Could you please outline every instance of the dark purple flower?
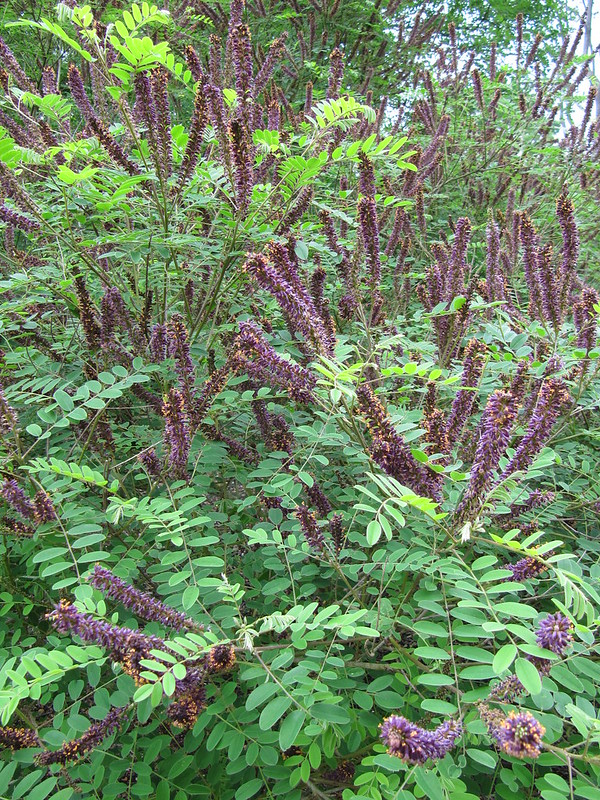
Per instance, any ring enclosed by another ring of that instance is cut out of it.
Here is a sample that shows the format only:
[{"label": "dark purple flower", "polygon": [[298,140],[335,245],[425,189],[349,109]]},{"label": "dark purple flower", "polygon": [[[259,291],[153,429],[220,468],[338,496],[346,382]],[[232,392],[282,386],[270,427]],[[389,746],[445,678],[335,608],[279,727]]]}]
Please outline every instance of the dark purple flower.
[{"label": "dark purple flower", "polygon": [[311,487],[306,486],[306,493],[316,508],[321,517],[322,518],[326,518],[333,509],[331,504],[319,483],[315,481]]},{"label": "dark purple flower", "polygon": [[95,310],[83,276],[79,275],[74,278],[74,286],[77,298],[79,310],[79,314],[86,341],[90,348],[95,349],[99,346],[100,342],[101,329],[98,323]]},{"label": "dark purple flower", "polygon": [[300,221],[309,208],[314,194],[312,186],[305,186],[300,191],[296,201],[280,222],[281,230],[287,231]]},{"label": "dark purple flower", "polygon": [[455,441],[459,436],[467,420],[471,416],[477,396],[477,389],[484,369],[487,346],[482,340],[471,339],[465,348],[463,360],[463,369],[461,383],[461,388],[457,393],[454,399],[447,424],[447,433],[450,441]]},{"label": "dark purple flower", "polygon": [[179,390],[172,388],[164,398],[162,409],[162,414],[165,420],[165,426],[163,438],[166,451],[168,464],[175,476],[181,478],[187,476],[187,465],[191,443],[187,418],[185,410],[186,406],[184,396]]},{"label": "dark purple flower", "polygon": [[451,300],[457,296],[463,295],[465,290],[466,260],[466,251],[471,238],[472,232],[471,223],[469,219],[465,217],[457,219],[454,240],[449,262],[449,274],[446,280],[447,292],[446,299]]},{"label": "dark purple flower", "polygon": [[369,431],[372,437],[370,453],[375,462],[387,473],[406,486],[421,495],[430,497],[437,492],[424,465],[416,461],[403,439],[396,431],[384,407],[368,384],[361,384],[356,391],[358,409],[365,419]]},{"label": "dark purple flower", "polygon": [[478,703],[477,708],[480,717],[486,726],[490,735],[494,738],[496,738],[499,730],[505,719],[505,714],[499,709],[490,707],[487,703]]},{"label": "dark purple flower", "polygon": [[88,578],[89,583],[109,598],[120,603],[142,619],[149,621],[155,621],[162,625],[179,631],[190,630],[198,631],[203,629],[203,626],[196,623],[184,614],[166,605],[148,593],[137,589],[116,576],[109,570],[97,564]]},{"label": "dark purple flower", "polygon": [[237,340],[237,347],[231,358],[231,363],[238,371],[245,372],[251,378],[261,383],[270,383],[286,389],[292,398],[300,402],[309,403],[312,399],[316,380],[308,371],[292,361],[285,359],[278,355],[272,346],[267,343],[261,330],[254,322],[240,322],[239,327],[240,333]]},{"label": "dark purple flower", "polygon": [[460,721],[449,720],[430,732],[399,715],[392,715],[384,719],[380,727],[380,738],[387,748],[389,754],[397,757],[406,763],[412,765],[421,765],[426,763],[429,759],[436,760],[443,758],[449,750],[453,748],[457,740],[462,734],[462,725]]},{"label": "dark purple flower", "polygon": [[1,36],[0,38],[0,60],[7,72],[11,74],[18,87],[24,91],[37,94],[37,89],[27,76],[15,57],[13,53]]},{"label": "dark purple flower", "polygon": [[284,246],[272,241],[266,248],[266,255],[254,254],[248,258],[243,267],[260,285],[274,296],[288,320],[292,334],[299,330],[308,346],[318,353],[329,353],[330,345],[323,323],[308,291],[301,281],[295,266],[291,261]]},{"label": "dark purple flower", "polygon": [[190,353],[189,335],[183,318],[180,314],[174,313],[169,320],[166,331],[168,356],[175,359],[175,367],[181,389],[186,401],[186,407],[190,407],[195,379],[195,368]]},{"label": "dark purple flower", "polygon": [[538,559],[533,556],[528,556],[521,559],[514,564],[505,564],[504,568],[511,571],[513,577],[509,580],[520,582],[538,577],[548,570],[548,566]]},{"label": "dark purple flower", "polygon": [[482,415],[479,427],[479,438],[468,484],[462,499],[455,512],[458,523],[472,521],[478,514],[485,501],[485,496],[492,482],[494,472],[509,443],[518,408],[512,393],[497,389],[489,398]]},{"label": "dark purple flower", "polygon": [[72,97],[80,112],[86,122],[96,117],[95,113],[87,95],[81,74],[78,69],[74,64],[70,64],[68,71],[68,82]]},{"label": "dark purple flower", "polygon": [[200,83],[204,82],[205,77],[199,57],[196,51],[192,45],[188,44],[185,48],[185,57],[186,63],[192,75],[193,80]]},{"label": "dark purple flower", "polygon": [[560,270],[561,287],[560,300],[560,309],[564,310],[570,294],[579,255],[579,237],[575,220],[573,201],[564,193],[558,198],[556,210],[563,238],[563,258]]},{"label": "dark purple flower", "polygon": [[152,329],[149,347],[152,360],[158,364],[165,360],[167,356],[167,330],[165,324],[156,324]]},{"label": "dark purple flower", "polygon": [[245,219],[250,203],[253,184],[253,166],[252,147],[247,134],[248,129],[237,120],[232,120],[229,124],[229,132],[235,177],[236,205],[241,217]]},{"label": "dark purple flower", "polygon": [[234,647],[229,644],[217,644],[210,649],[206,657],[206,668],[207,672],[214,673],[230,671],[236,663],[236,656]]},{"label": "dark purple flower", "polygon": [[157,145],[160,158],[161,170],[166,180],[172,173],[172,149],[171,126],[171,117],[169,104],[168,83],[169,72],[164,68],[160,67],[152,72],[152,89],[155,102],[157,118]]},{"label": "dark purple flower", "polygon": [[336,555],[339,556],[345,540],[345,532],[343,526],[343,518],[341,514],[335,514],[329,521],[329,530]]},{"label": "dark purple flower", "polygon": [[501,748],[508,754],[517,758],[537,758],[540,754],[542,737],[546,730],[529,711],[514,712],[513,710],[498,727],[496,738]]},{"label": "dark purple flower", "polygon": [[206,699],[206,689],[204,683],[198,680],[194,686],[187,691],[180,694],[177,693],[173,701],[167,708],[167,716],[176,727],[185,729],[189,729],[193,727],[207,704]]},{"label": "dark purple flower", "polygon": [[325,552],[325,547],[323,534],[319,528],[317,520],[313,512],[308,509],[304,504],[297,507],[295,514],[300,523],[301,529],[311,549],[319,553]]},{"label": "dark purple flower", "polygon": [[250,29],[247,24],[241,23],[235,26],[232,33],[232,58],[235,76],[235,86],[238,102],[245,127],[249,130],[248,124],[251,114],[249,107],[252,101],[251,93],[253,72],[252,54]]},{"label": "dark purple flower", "polygon": [[562,380],[551,378],[543,383],[526,432],[519,444],[513,456],[501,475],[502,480],[517,471],[524,471],[539,453],[547,441],[558,417],[570,400],[568,389]]},{"label": "dark purple flower", "polygon": [[381,280],[381,267],[379,233],[376,205],[373,197],[362,197],[358,203],[358,219],[360,232],[366,254],[367,265],[369,272],[368,282],[372,290],[378,287]]},{"label": "dark purple flower", "polygon": [[66,600],[61,600],[52,612],[46,615],[57,631],[61,633],[68,633],[78,636],[82,641],[95,643],[107,649],[115,660],[120,662],[125,672],[133,677],[136,681],[140,683],[141,660],[150,658],[150,650],[156,649],[160,650],[165,648],[164,641],[158,637],[127,628],[116,627],[104,621],[78,611],[73,604]]},{"label": "dark purple flower", "polygon": [[214,425],[202,424],[200,429],[204,436],[209,440],[223,443],[234,455],[242,461],[250,465],[254,465],[258,463],[259,457],[257,452],[248,448],[243,444],[228,436],[221,431]]},{"label": "dark purple flower", "polygon": [[18,420],[16,413],[8,403],[4,394],[2,385],[0,383],[0,434],[8,434],[17,426]]},{"label": "dark purple flower", "polygon": [[556,654],[562,656],[573,640],[572,632],[573,628],[571,621],[564,615],[557,611],[555,614],[546,616],[540,623],[536,635],[537,642],[539,646],[545,649],[550,650]]},{"label": "dark purple flower", "polygon": [[205,96],[211,124],[220,147],[221,153],[221,157],[227,169],[231,169],[233,158],[231,150],[231,143],[228,130],[228,120],[223,98],[223,93],[221,89],[211,84],[207,84],[203,88]]},{"label": "dark purple flower", "polygon": [[41,225],[38,221],[25,216],[15,211],[7,206],[3,203],[0,203],[0,220],[13,227],[26,232],[33,232],[41,229]]},{"label": "dark purple flower", "polygon": [[471,76],[473,84],[475,98],[478,106],[482,112],[484,108],[483,87],[482,86],[480,71],[476,68],[471,71]]},{"label": "dark purple flower", "polygon": [[139,461],[151,477],[159,477],[162,470],[162,464],[154,449],[143,451],[138,457]]},{"label": "dark purple flower", "polygon": [[57,518],[56,511],[49,495],[43,490],[39,490],[34,497],[33,503],[34,505],[34,518],[37,525],[42,524],[46,522],[51,521]]},{"label": "dark purple flower", "polygon": [[326,99],[338,99],[342,83],[344,72],[344,63],[343,56],[340,50],[336,47],[330,54],[330,66]]},{"label": "dark purple flower", "polygon": [[0,747],[12,750],[14,751],[27,748],[40,747],[41,745],[39,738],[36,731],[24,728],[4,727],[0,727]]},{"label": "dark purple flower", "polygon": [[583,290],[580,298],[573,310],[573,321],[578,334],[577,339],[577,345],[587,353],[595,347],[597,338],[598,313],[594,306],[600,302],[600,298],[597,291],[593,287],[586,286]]},{"label": "dark purple flower", "polygon": [[31,500],[19,485],[15,479],[5,478],[4,482],[0,490],[0,496],[15,510],[27,519],[33,520],[35,513],[35,507]]},{"label": "dark purple flower", "polygon": [[54,764],[63,764],[78,759],[101,745],[106,738],[120,728],[127,708],[112,708],[103,721],[93,722],[85,733],[77,739],[66,741],[57,751],[48,751],[38,754],[35,758],[36,764],[43,766]]},{"label": "dark purple flower", "polygon": [[210,376],[200,388],[195,399],[192,410],[192,418],[195,424],[202,422],[212,404],[216,398],[224,389],[231,373],[231,367],[227,362],[224,366],[214,370]]},{"label": "dark purple flower", "polygon": [[254,80],[253,90],[254,98],[258,97],[270,80],[276,65],[283,55],[288,34],[286,30],[282,35],[273,41],[271,45],[264,61]]}]

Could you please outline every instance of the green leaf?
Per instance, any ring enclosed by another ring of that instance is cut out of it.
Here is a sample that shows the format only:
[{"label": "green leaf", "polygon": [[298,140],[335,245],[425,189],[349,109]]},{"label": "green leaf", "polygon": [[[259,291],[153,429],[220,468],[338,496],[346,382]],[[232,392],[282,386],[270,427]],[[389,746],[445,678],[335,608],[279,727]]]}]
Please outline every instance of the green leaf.
[{"label": "green leaf", "polygon": [[516,674],[525,689],[530,693],[534,695],[538,694],[541,690],[542,686],[541,679],[538,671],[532,663],[526,659],[519,657],[515,663],[515,668]]},{"label": "green leaf", "polygon": [[350,717],[346,709],[339,706],[323,703],[315,703],[310,709],[311,716],[316,719],[323,721],[339,724],[344,724],[350,721]]},{"label": "green leaf", "polygon": [[516,645],[510,643],[503,646],[495,655],[492,664],[494,672],[498,675],[507,670],[511,665],[515,659],[518,651]]},{"label": "green leaf", "polygon": [[285,696],[272,699],[265,707],[259,718],[259,726],[261,730],[270,730],[286,712],[292,704],[291,698]]},{"label": "green leaf", "polygon": [[263,785],[263,780],[259,778],[254,779],[241,785],[237,790],[235,794],[235,800],[247,800],[256,794],[260,790]]},{"label": "green leaf", "polygon": [[280,726],[279,733],[279,746],[282,751],[288,750],[294,743],[304,723],[306,716],[305,712],[300,709],[296,709],[286,716]]}]

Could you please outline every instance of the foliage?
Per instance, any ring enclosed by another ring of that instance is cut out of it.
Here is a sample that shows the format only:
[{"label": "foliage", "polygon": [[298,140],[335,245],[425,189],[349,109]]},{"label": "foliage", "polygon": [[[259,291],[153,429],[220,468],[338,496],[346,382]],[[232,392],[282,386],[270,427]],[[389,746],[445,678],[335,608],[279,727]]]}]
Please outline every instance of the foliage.
[{"label": "foliage", "polygon": [[[557,60],[516,21],[516,53],[467,54],[453,20],[420,17],[399,5],[342,4],[249,4],[184,4],[168,10],[148,3],[40,4],[34,14],[14,13],[0,47],[0,224],[4,238],[0,264],[0,513],[2,588],[0,595],[0,796],[33,800],[79,797],[358,798],[467,800],[527,796],[599,798],[598,536],[598,327],[598,121],[591,121],[592,91],[578,129],[564,122],[582,95],[587,69],[567,39]],[[405,14],[413,30],[399,47],[386,20]],[[330,19],[349,36],[312,52]],[[290,20],[297,37],[280,38]]]}]

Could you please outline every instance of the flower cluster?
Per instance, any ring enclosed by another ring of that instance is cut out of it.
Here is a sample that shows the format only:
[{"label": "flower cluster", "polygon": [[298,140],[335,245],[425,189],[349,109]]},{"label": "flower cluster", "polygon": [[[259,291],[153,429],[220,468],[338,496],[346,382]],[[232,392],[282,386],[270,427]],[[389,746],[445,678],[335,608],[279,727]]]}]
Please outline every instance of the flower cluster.
[{"label": "flower cluster", "polygon": [[380,727],[380,738],[387,748],[389,754],[398,757],[406,763],[412,765],[421,765],[430,760],[440,760],[453,747],[462,734],[462,722],[450,720],[443,723],[433,730],[429,731],[399,715],[392,715],[384,719]]},{"label": "flower cluster", "polygon": [[168,456],[168,464],[176,477],[185,477],[187,473],[187,465],[191,443],[185,409],[186,405],[184,396],[179,390],[172,388],[165,397],[162,408],[162,414],[165,420],[165,425],[163,439]]},{"label": "flower cluster", "polygon": [[236,663],[236,654],[233,646],[228,644],[219,644],[212,647],[207,654],[205,664],[207,672],[211,673],[224,672],[230,671]]},{"label": "flower cluster", "polygon": [[231,358],[232,366],[241,372],[246,372],[250,378],[262,384],[273,384],[286,389],[292,398],[300,402],[306,403],[311,402],[316,381],[308,371],[297,364],[278,355],[272,346],[266,341],[260,328],[254,322],[240,322],[239,327],[239,335],[236,341],[237,346]]},{"label": "flower cluster", "polygon": [[323,534],[319,528],[316,517],[312,511],[305,505],[299,505],[295,512],[306,540],[313,551],[324,552],[325,547]]},{"label": "flower cluster", "polygon": [[536,639],[539,646],[543,648],[551,651],[560,656],[562,656],[573,640],[572,632],[573,628],[571,621],[559,611],[554,614],[546,616],[539,624],[538,630],[536,634]]},{"label": "flower cluster", "polygon": [[284,314],[292,335],[297,332],[302,335],[307,346],[318,353],[330,354],[331,346],[321,317],[308,290],[301,281],[296,267],[290,259],[285,247],[277,242],[272,242],[267,246],[265,255],[259,254],[251,255],[245,263],[243,269],[255,279],[260,286],[268,291],[276,300]]},{"label": "flower cluster", "polygon": [[462,499],[455,512],[458,524],[474,518],[479,512],[485,501],[485,494],[492,482],[494,472],[509,442],[513,426],[517,413],[517,404],[512,393],[502,390],[496,390],[489,398],[483,413],[479,428],[479,437],[469,482]]},{"label": "flower cluster", "polygon": [[36,763],[41,766],[47,766],[53,764],[65,764],[70,761],[77,759],[101,745],[104,740],[118,729],[123,722],[126,710],[122,708],[112,708],[103,720],[92,723],[87,731],[79,738],[67,741],[57,751],[48,751],[38,754],[35,758]]},{"label": "flower cluster", "polygon": [[141,660],[149,658],[151,649],[164,649],[164,641],[156,636],[143,633],[133,629],[117,627],[79,611],[73,604],[66,600],[61,600],[47,616],[58,632],[76,635],[84,642],[96,643],[108,650],[115,659],[120,662],[126,672],[136,680],[140,682]]},{"label": "flower cluster", "polygon": [[40,741],[36,731],[24,728],[4,727],[0,727],[0,747],[6,748],[14,751],[22,749],[40,746]]},{"label": "flower cluster", "polygon": [[524,470],[529,466],[544,446],[561,412],[570,401],[570,396],[567,388],[562,380],[551,378],[543,383],[526,432],[522,438],[512,458],[501,475],[501,480],[515,472]]},{"label": "flower cluster", "polygon": [[97,564],[88,578],[91,585],[102,592],[108,598],[120,603],[142,619],[149,621],[155,621],[164,626],[172,628],[178,631],[190,630],[199,631],[204,627],[196,623],[184,614],[166,605],[146,592],[142,592],[116,576],[109,570]]},{"label": "flower cluster", "polygon": [[529,711],[516,712],[512,711],[498,727],[495,736],[502,750],[513,757],[520,758],[536,758],[540,755],[542,738],[546,730]]},{"label": "flower cluster", "polygon": [[436,488],[430,477],[426,468],[415,459],[410,450],[402,438],[396,431],[385,409],[368,384],[362,384],[356,391],[359,411],[365,419],[372,438],[370,449],[371,455],[377,464],[388,474],[395,478],[403,484],[423,496],[429,496],[436,495]]},{"label": "flower cluster", "polygon": [[476,390],[481,379],[483,372],[487,347],[485,343],[476,339],[471,339],[464,350],[463,363],[463,370],[461,380],[461,387],[453,401],[447,424],[447,435],[451,441],[456,440],[463,429],[466,422],[471,415],[477,398]]}]

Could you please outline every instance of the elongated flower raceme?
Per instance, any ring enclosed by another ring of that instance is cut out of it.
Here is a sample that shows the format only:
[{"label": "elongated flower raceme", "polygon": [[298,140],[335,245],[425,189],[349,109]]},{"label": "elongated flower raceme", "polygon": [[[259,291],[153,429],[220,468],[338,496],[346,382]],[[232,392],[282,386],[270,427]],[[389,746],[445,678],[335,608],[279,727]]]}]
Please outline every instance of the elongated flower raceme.
[{"label": "elongated flower raceme", "polygon": [[305,505],[300,505],[296,510],[296,515],[300,523],[301,528],[306,540],[314,552],[324,552],[325,547],[323,534],[319,528],[317,520],[313,512],[308,509]]},{"label": "elongated flower raceme", "polygon": [[476,517],[484,503],[486,491],[490,488],[495,470],[502,455],[508,445],[517,412],[517,405],[512,393],[497,389],[489,398],[483,413],[479,428],[479,438],[468,486],[456,512],[457,523],[471,521]]},{"label": "elongated flower raceme", "polygon": [[136,681],[140,682],[141,660],[149,658],[151,649],[164,649],[165,645],[163,640],[156,636],[144,633],[136,630],[114,626],[109,623],[80,612],[73,604],[63,599],[47,617],[58,632],[75,635],[85,642],[98,644],[108,650],[113,658],[120,662],[125,672],[133,677]]},{"label": "elongated flower raceme", "polygon": [[437,494],[436,484],[431,480],[426,468],[415,459],[410,450],[402,438],[396,431],[387,412],[380,401],[375,395],[371,387],[363,383],[356,391],[359,411],[366,420],[367,427],[372,437],[370,452],[374,460],[383,470],[406,486],[421,495],[430,497]]},{"label": "elongated flower raceme", "polygon": [[525,470],[539,453],[546,443],[559,416],[571,399],[565,383],[559,379],[552,378],[544,382],[541,389],[526,432],[519,444],[514,455],[502,473],[500,481],[515,472]]},{"label": "elongated flower raceme", "polygon": [[518,582],[531,579],[536,578],[548,570],[548,566],[534,556],[527,556],[517,561],[515,564],[505,564],[504,568],[511,571],[512,575],[511,580]]},{"label": "elongated flower raceme", "polygon": [[160,159],[160,166],[165,179],[171,175],[172,169],[172,154],[171,121],[168,90],[168,71],[161,66],[152,72],[152,88],[155,102],[157,119],[157,146]]},{"label": "elongated flower raceme", "polygon": [[266,254],[251,255],[242,268],[251,275],[261,287],[270,292],[277,301],[282,310],[286,314],[293,333],[297,331],[301,333],[309,347],[317,353],[330,354],[330,343],[321,318],[309,292],[300,279],[296,267],[291,261],[284,247],[280,243],[272,242],[266,247]]},{"label": "elongated flower raceme", "polygon": [[282,358],[266,340],[259,326],[252,322],[240,322],[239,327],[239,335],[236,342],[237,346],[231,358],[232,365],[239,371],[247,373],[250,378],[261,384],[271,384],[286,389],[292,398],[300,402],[307,403],[313,399],[313,391],[316,385],[316,380],[312,374],[294,362]]},{"label": "elongated flower raceme", "polygon": [[39,738],[36,731],[24,728],[4,727],[0,727],[0,748],[6,748],[14,751],[27,748],[40,747],[41,745]]},{"label": "elongated flower raceme", "polygon": [[399,715],[392,715],[384,719],[380,727],[380,738],[387,748],[388,753],[399,758],[406,763],[412,765],[423,765],[429,760],[438,760],[444,757],[453,747],[462,734],[462,722],[450,720],[429,731]]},{"label": "elongated flower raceme", "polygon": [[471,415],[477,398],[477,389],[484,369],[487,346],[484,342],[476,339],[471,339],[465,348],[463,360],[463,369],[460,388],[453,401],[447,425],[447,434],[451,442],[455,441],[460,435],[466,422]]},{"label": "elongated flower raceme", "polygon": [[33,503],[34,509],[33,514],[35,522],[38,525],[57,519],[56,511],[49,495],[43,490],[39,490],[34,497]]},{"label": "elongated flower raceme", "polygon": [[229,132],[235,177],[235,183],[236,205],[239,212],[244,219],[250,205],[253,183],[253,165],[252,146],[249,140],[246,127],[238,120],[232,120],[229,124]]},{"label": "elongated flower raceme", "polygon": [[195,622],[184,614],[166,605],[148,593],[137,589],[116,576],[109,570],[97,564],[88,578],[89,583],[109,598],[120,603],[142,619],[149,621],[155,621],[162,625],[179,631],[192,630],[196,631],[202,630],[203,626]]},{"label": "elongated flower raceme", "polygon": [[179,171],[177,186],[178,191],[190,181],[196,168],[199,159],[203,135],[208,123],[208,111],[204,92],[204,88],[201,84],[196,90],[194,101],[194,108],[188,138]]},{"label": "elongated flower raceme", "polygon": [[563,240],[563,258],[560,270],[561,276],[560,308],[565,309],[576,272],[580,246],[579,237],[575,220],[573,201],[565,194],[561,194],[557,202],[556,211],[560,226]]},{"label": "elongated flower raceme", "polygon": [[273,41],[270,46],[267,55],[254,80],[253,87],[254,98],[257,98],[267,85],[272,76],[277,64],[281,59],[285,49],[285,43],[289,34],[285,31],[282,35]]},{"label": "elongated flower raceme", "polygon": [[501,749],[509,755],[520,759],[529,758],[535,759],[540,755],[542,738],[546,729],[540,724],[530,712],[526,711],[515,712],[513,711],[498,725],[495,736]]},{"label": "elongated flower raceme", "polygon": [[11,74],[18,87],[24,91],[37,94],[37,90],[35,86],[30,80],[18,62],[12,51],[8,46],[2,37],[0,37],[0,63],[3,65],[7,72]]},{"label": "elongated flower raceme", "polygon": [[87,344],[92,349],[98,348],[100,344],[101,328],[98,322],[93,304],[84,278],[79,274],[74,280],[74,286],[77,298],[79,310],[79,315]]},{"label": "elongated flower raceme", "polygon": [[181,478],[187,476],[187,465],[191,443],[184,395],[178,390],[172,388],[164,398],[162,412],[165,422],[165,426],[163,438],[169,466],[177,477]]},{"label": "elongated flower raceme", "polygon": [[48,751],[38,754],[35,758],[35,762],[41,766],[47,766],[53,764],[65,764],[81,757],[100,746],[106,738],[119,729],[124,720],[126,709],[122,708],[112,708],[103,720],[92,723],[88,730],[80,737],[66,742],[57,751]]},{"label": "elongated flower raceme", "polygon": [[167,357],[167,327],[163,324],[159,323],[153,327],[149,344],[150,354],[153,361],[158,364],[165,360]]},{"label": "elongated flower raceme", "polygon": [[179,381],[180,389],[185,399],[187,411],[189,411],[194,393],[195,369],[190,353],[189,335],[183,317],[177,313],[171,316],[166,329],[167,350],[168,356],[175,359],[175,367]]},{"label": "elongated flower raceme", "polygon": [[18,229],[27,233],[36,231],[41,229],[40,223],[36,220],[15,211],[7,206],[3,203],[0,203],[0,221],[1,221]]},{"label": "elongated flower raceme", "polygon": [[358,203],[358,218],[360,231],[365,250],[369,273],[368,280],[371,289],[377,288],[381,280],[381,266],[379,232],[376,206],[374,198],[370,197],[362,197]]},{"label": "elongated flower raceme", "polygon": [[327,99],[338,99],[342,83],[344,72],[344,61],[342,53],[337,47],[331,52],[330,59],[330,66],[327,93],[326,95]]},{"label": "elongated flower raceme", "polygon": [[600,298],[597,291],[593,287],[586,286],[583,290],[580,298],[576,304],[573,311],[573,319],[575,327],[577,331],[577,345],[587,353],[595,347],[597,339],[598,313],[595,307],[600,302]]},{"label": "elongated flower raceme", "polygon": [[34,519],[35,507],[31,500],[24,491],[18,484],[16,480],[11,478],[5,478],[3,484],[0,488],[0,496],[16,511],[26,518],[32,520]]}]

